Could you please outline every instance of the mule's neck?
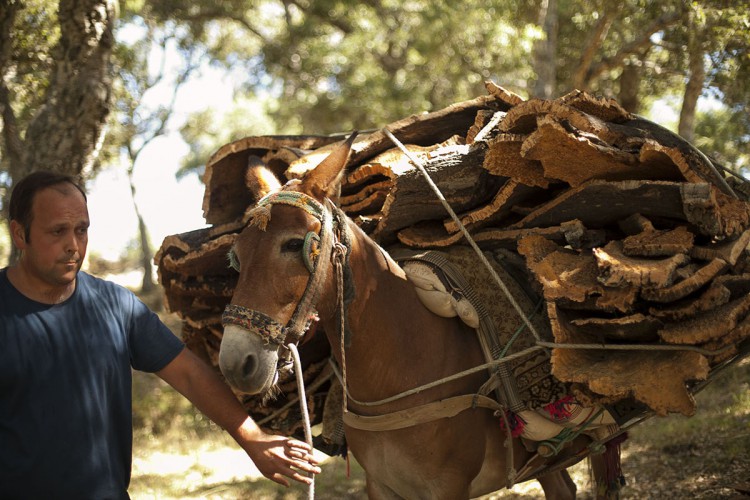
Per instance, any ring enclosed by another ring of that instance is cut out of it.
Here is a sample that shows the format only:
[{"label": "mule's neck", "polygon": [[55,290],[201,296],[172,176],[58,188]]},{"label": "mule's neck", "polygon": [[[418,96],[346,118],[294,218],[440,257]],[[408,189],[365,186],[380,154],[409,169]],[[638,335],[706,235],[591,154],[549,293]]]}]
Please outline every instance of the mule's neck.
[{"label": "mule's neck", "polygon": [[[474,332],[460,321],[440,317],[428,311],[423,305],[401,267],[359,228],[350,222],[351,245],[350,262],[355,296],[346,311],[350,336],[346,349],[347,384],[353,397],[362,400],[379,400],[482,363],[483,358]],[[339,327],[333,314],[323,321],[334,356],[341,364]],[[431,400],[456,391],[449,385],[424,396]]]}]

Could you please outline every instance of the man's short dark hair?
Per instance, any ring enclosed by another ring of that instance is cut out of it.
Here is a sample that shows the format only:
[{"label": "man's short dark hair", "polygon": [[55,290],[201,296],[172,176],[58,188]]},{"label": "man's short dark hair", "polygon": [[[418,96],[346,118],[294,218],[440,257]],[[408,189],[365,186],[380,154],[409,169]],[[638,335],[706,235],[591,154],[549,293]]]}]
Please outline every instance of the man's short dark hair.
[{"label": "man's short dark hair", "polygon": [[31,173],[16,183],[11,193],[9,205],[9,219],[16,221],[24,227],[26,239],[29,239],[32,216],[32,211],[33,201],[36,194],[43,189],[65,183],[73,185],[83,196],[85,201],[87,198],[84,190],[78,183],[74,177],[66,174],[55,172],[40,170]]}]

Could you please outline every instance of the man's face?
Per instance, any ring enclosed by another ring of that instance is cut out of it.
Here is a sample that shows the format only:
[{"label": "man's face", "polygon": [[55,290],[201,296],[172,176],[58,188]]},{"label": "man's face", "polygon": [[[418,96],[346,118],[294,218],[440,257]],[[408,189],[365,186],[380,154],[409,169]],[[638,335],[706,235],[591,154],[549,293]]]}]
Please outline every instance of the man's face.
[{"label": "man's face", "polygon": [[88,240],[89,217],[86,202],[83,196],[74,186],[64,183],[41,190],[35,195],[32,206],[32,220],[28,240],[18,232],[24,230],[19,225],[13,234],[17,244],[20,236],[21,241],[19,246],[22,251],[22,262],[34,277],[51,286],[65,286],[74,281],[85,257]]}]

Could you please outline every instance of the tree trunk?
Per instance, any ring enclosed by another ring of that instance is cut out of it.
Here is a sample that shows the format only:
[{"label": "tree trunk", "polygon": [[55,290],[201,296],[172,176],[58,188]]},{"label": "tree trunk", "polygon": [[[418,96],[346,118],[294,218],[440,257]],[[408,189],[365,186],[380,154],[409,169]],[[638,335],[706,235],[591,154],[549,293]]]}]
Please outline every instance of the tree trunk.
[{"label": "tree trunk", "polygon": [[138,221],[140,246],[141,252],[141,263],[144,273],[142,282],[141,291],[145,293],[152,291],[155,287],[155,283],[153,277],[153,252],[151,251],[150,238],[143,218],[136,206]]},{"label": "tree trunk", "polygon": [[557,0],[543,0],[540,10],[539,22],[543,29],[545,35],[544,39],[537,42],[534,50],[535,56],[534,67],[537,77],[533,90],[533,96],[547,99],[551,98],[555,90],[556,78],[556,58],[558,27],[558,13]]},{"label": "tree trunk", "polygon": [[695,37],[700,35],[693,34],[689,46],[689,77],[685,89],[682,106],[680,113],[678,129],[678,133],[689,142],[693,142],[695,129],[695,117],[698,99],[701,94],[705,80],[706,72],[704,61],[704,54],[699,42]]},{"label": "tree trunk", "polygon": [[153,279],[153,254],[151,250],[149,234],[144,220],[138,206],[136,199],[136,190],[133,178],[133,167],[131,166],[127,172],[133,206],[138,221],[140,260],[143,273],[143,277],[141,291],[145,293],[151,291],[156,287]]},{"label": "tree trunk", "polygon": [[[38,77],[50,79],[43,104],[31,119],[24,133],[12,106],[13,102],[5,78],[10,54],[10,42],[13,38],[14,20],[18,10],[23,8],[19,2],[12,2],[0,11],[0,75],[4,79],[0,83],[0,108],[3,120],[4,161],[11,180],[3,199],[3,206],[7,206],[13,183],[35,170],[44,169],[70,174],[82,181],[88,177],[99,147],[110,104],[111,82],[109,62],[114,42],[113,30],[118,4],[113,0],[60,0],[58,18],[60,29],[60,38],[51,55],[55,62],[51,74]],[[10,263],[16,262],[17,254],[12,248]]]},{"label": "tree trunk", "polygon": [[641,78],[641,66],[640,61],[630,61],[624,65],[621,73],[619,77],[619,101],[623,108],[632,113],[638,114],[640,109],[641,104],[639,94],[639,90]]},{"label": "tree trunk", "polygon": [[109,63],[114,43],[113,26],[115,21],[116,3],[112,0],[61,0],[59,6],[60,39],[52,55],[56,63],[52,72],[45,102],[31,122],[26,133],[25,162],[24,168],[27,172],[44,168],[86,178],[90,171],[101,143],[103,129],[109,111],[111,80]]},{"label": "tree trunk", "polygon": [[580,62],[572,78],[572,89],[587,90],[589,79],[589,73],[595,57],[608,33],[610,27],[614,19],[610,10],[606,10],[603,14],[589,38],[583,51]]}]

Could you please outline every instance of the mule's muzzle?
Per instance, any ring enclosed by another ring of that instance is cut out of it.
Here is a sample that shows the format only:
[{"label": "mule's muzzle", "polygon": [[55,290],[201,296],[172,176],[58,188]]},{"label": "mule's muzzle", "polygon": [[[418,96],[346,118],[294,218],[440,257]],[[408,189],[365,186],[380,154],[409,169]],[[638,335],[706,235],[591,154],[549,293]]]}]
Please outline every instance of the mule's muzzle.
[{"label": "mule's muzzle", "polygon": [[230,385],[236,389],[249,394],[262,394],[269,390],[277,380],[278,353],[276,344],[268,343],[250,331],[236,325],[229,324],[225,326],[219,353],[219,365],[222,373]]}]

